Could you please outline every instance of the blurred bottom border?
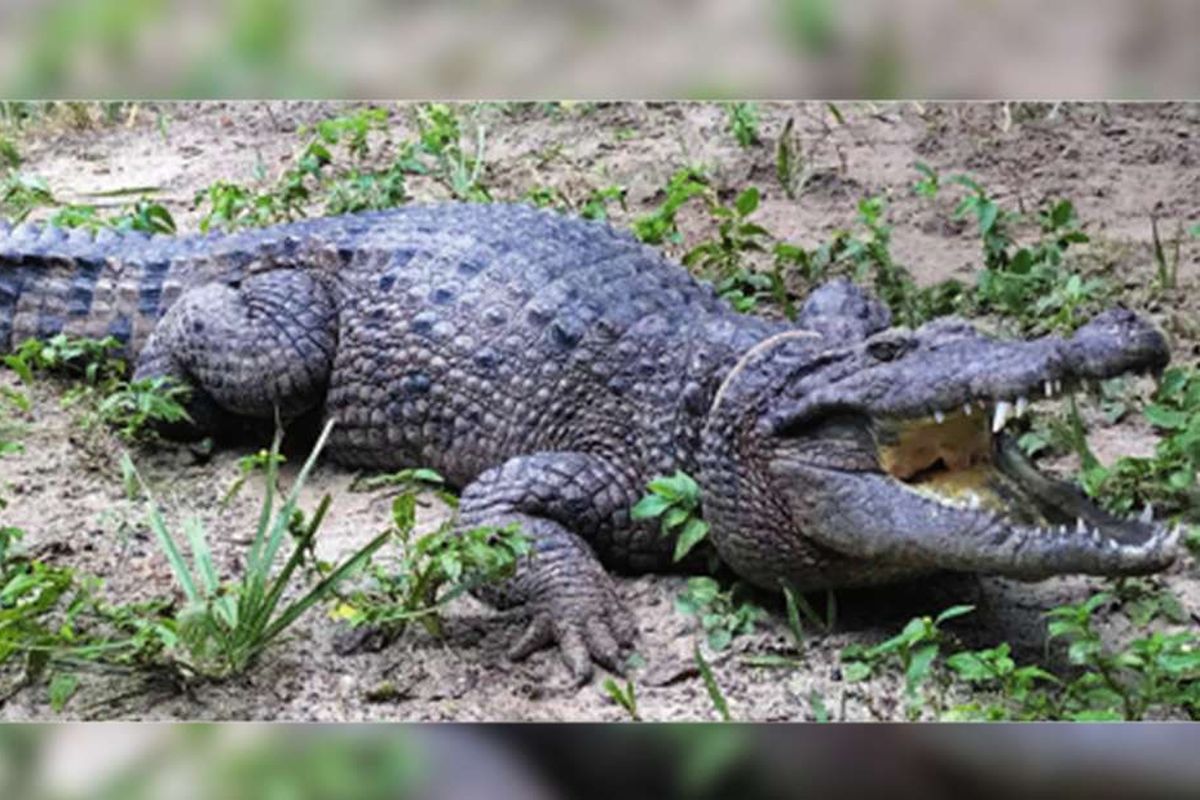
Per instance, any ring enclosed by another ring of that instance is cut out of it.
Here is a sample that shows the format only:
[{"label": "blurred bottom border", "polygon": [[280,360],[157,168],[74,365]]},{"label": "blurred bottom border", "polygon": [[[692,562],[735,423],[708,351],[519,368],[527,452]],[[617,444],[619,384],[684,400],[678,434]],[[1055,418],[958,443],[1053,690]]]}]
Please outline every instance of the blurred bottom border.
[{"label": "blurred bottom border", "polygon": [[13,800],[256,798],[283,800],[318,798],[417,798],[433,800],[596,798],[788,798],[846,796],[1011,798],[1016,797],[1200,797],[1200,728],[1191,724],[1083,725],[677,725],[407,724],[331,725],[246,723],[74,723],[0,726],[0,797]]}]

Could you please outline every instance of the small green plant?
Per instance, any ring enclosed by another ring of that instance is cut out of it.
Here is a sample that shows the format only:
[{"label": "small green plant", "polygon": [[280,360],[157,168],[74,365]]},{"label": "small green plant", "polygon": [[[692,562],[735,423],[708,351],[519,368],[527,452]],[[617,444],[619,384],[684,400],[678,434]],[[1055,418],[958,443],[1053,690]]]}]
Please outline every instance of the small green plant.
[{"label": "small green plant", "polygon": [[395,472],[375,475],[357,475],[348,487],[350,492],[369,492],[384,488],[397,487],[407,490],[423,490],[432,491],[442,502],[454,509],[458,506],[458,497],[447,488],[445,480],[437,471],[427,468],[406,468]]},{"label": "small green plant", "polygon": [[912,719],[919,717],[924,701],[922,688],[930,677],[934,662],[944,641],[941,624],[974,611],[974,606],[958,605],[945,610],[935,617],[925,616],[912,619],[899,634],[873,646],[853,644],[842,651],[843,675],[847,681],[865,680],[884,664],[896,659],[905,678],[905,696],[908,716]]},{"label": "small green plant", "polygon": [[1194,718],[1200,713],[1200,639],[1192,632],[1166,633],[1159,631],[1134,639],[1125,646],[1115,650],[1106,645],[1094,626],[1096,612],[1113,599],[1109,593],[1099,593],[1078,604],[1059,607],[1047,613],[1049,640],[1061,639],[1066,645],[1069,662],[1085,671],[1067,686],[1061,702],[1063,716],[1076,720],[1120,719],[1141,720],[1152,707],[1181,708]]},{"label": "small green plant", "polygon": [[682,235],[677,227],[676,216],[682,206],[695,197],[707,194],[710,190],[708,180],[703,170],[697,167],[687,167],[679,170],[673,174],[665,190],[666,198],[654,211],[633,221],[633,232],[643,242],[656,245],[666,243],[678,244],[682,242]]},{"label": "small green plant", "polygon": [[648,492],[631,510],[631,518],[635,520],[659,519],[663,537],[676,536],[676,543],[673,560],[679,562],[708,535],[709,525],[700,518],[700,489],[695,480],[680,470],[670,476],[661,476],[648,483]]},{"label": "small green plant", "polygon": [[399,540],[404,554],[395,569],[372,563],[368,570],[372,584],[341,597],[335,614],[356,626],[367,625],[378,627],[391,639],[401,635],[410,621],[417,620],[431,635],[440,636],[442,629],[440,610],[451,601],[476,587],[504,580],[515,574],[519,561],[532,556],[532,544],[516,525],[501,527],[486,526],[463,531],[456,530],[452,521],[448,521],[433,532],[419,536],[414,534],[417,503],[417,493],[409,488],[392,501],[392,524],[386,534]]},{"label": "small green plant", "polygon": [[1038,213],[1039,239],[1030,246],[1019,246],[1011,231],[1023,221],[1021,215],[1002,208],[982,185],[964,174],[951,179],[953,183],[966,187],[970,191],[955,210],[955,217],[974,216],[983,244],[985,267],[978,277],[974,299],[979,310],[996,312],[1018,322],[1023,332],[1041,332],[1049,330],[1071,331],[1085,320],[1107,294],[1108,284],[1098,277],[1089,278],[1064,268],[1064,259],[1071,245],[1089,242],[1089,236],[1081,230],[1073,204],[1067,199],[1048,204]]},{"label": "small green plant", "polygon": [[936,197],[940,189],[940,177],[938,172],[923,162],[916,162],[913,167],[923,176],[913,186],[913,190],[917,195],[928,198]]},{"label": "small green plant", "polygon": [[545,186],[535,186],[526,191],[521,199],[539,208],[552,208],[564,213],[575,211],[581,218],[593,220],[608,220],[609,205],[614,202],[619,204],[622,210],[626,209],[625,190],[622,186],[611,185],[594,189],[576,206],[572,199],[553,187]]},{"label": "small green plant", "polygon": [[176,424],[191,420],[184,406],[190,393],[187,388],[163,376],[120,383],[95,404],[95,420],[112,428],[126,442],[158,441],[159,426]]},{"label": "small green plant", "polygon": [[110,426],[126,442],[158,441],[158,426],[174,424],[190,420],[185,408],[189,393],[187,388],[165,377],[146,378],[133,381],[124,380],[127,364],[118,354],[123,346],[113,337],[95,340],[58,334],[45,341],[30,339],[21,343],[14,352],[4,356],[3,363],[15,372],[26,383],[32,382],[35,373],[42,372],[77,382],[63,397],[64,406],[83,406],[82,425],[89,430],[101,424]]},{"label": "small green plant", "polygon": [[[1058,643],[1065,647],[1070,670],[1058,675],[1038,665],[1018,665],[1007,642],[985,649],[958,651],[940,661],[938,652],[947,642],[938,622],[967,612],[968,606],[950,608],[934,621],[927,617],[912,619],[900,634],[873,648],[853,645],[842,652],[846,680],[863,680],[889,664],[897,664],[906,674],[908,717],[915,718],[929,699],[937,715],[948,720],[1138,720],[1152,714],[1183,714],[1193,719],[1200,718],[1200,636],[1189,630],[1161,630],[1115,642],[1106,642],[1096,627],[1101,610],[1114,606],[1114,594],[1102,591],[1077,604],[1062,605],[1047,612],[1047,649]],[[1144,623],[1159,617],[1179,625],[1190,621],[1174,603],[1142,584],[1117,584],[1122,606]],[[957,680],[969,692],[970,700],[943,710],[945,696]],[[924,689],[931,681],[936,690],[930,698]]]},{"label": "small green plant", "polygon": [[1061,683],[1054,675],[1035,665],[1017,666],[1011,655],[1011,649],[1007,642],[994,647],[973,651],[961,651],[946,658],[946,666],[957,678],[984,695],[985,699],[996,698],[990,702],[974,701],[957,706],[948,712],[947,719],[961,719],[1003,720],[1012,718],[1025,719],[1043,719],[1052,714],[1049,700],[1038,686],[1048,683]]},{"label": "small green plant", "polygon": [[623,709],[625,710],[631,721],[640,722],[641,718],[638,709],[635,683],[628,679],[623,687],[610,677],[605,679],[603,683],[603,688],[606,694]]},{"label": "small green plant", "polygon": [[675,606],[680,613],[697,617],[706,635],[706,640],[712,651],[724,650],[737,636],[752,633],[756,623],[765,617],[765,610],[749,601],[736,599],[740,584],[726,591],[717,580],[706,576],[697,576],[688,579],[686,589],[676,597]]},{"label": "small green plant", "polygon": [[[277,433],[268,458],[264,498],[254,539],[247,555],[241,579],[223,584],[217,574],[202,525],[193,517],[183,525],[182,537],[170,531],[151,492],[131,464],[126,464],[148,498],[150,526],[168,561],[187,603],[174,618],[163,621],[160,632],[167,647],[167,659],[187,676],[219,679],[238,674],[250,667],[261,653],[308,610],[332,595],[339,582],[362,567],[390,537],[390,530],[378,535],[338,565],[328,570],[328,575],[293,601],[283,599],[312,545],[331,500],[326,495],[311,519],[296,527],[299,495],[333,426],[329,422],[282,503],[276,509],[277,458],[282,435]],[[282,552],[290,530],[298,533],[283,567],[276,570],[277,556]],[[190,566],[184,556],[184,541],[192,557]]]},{"label": "small green plant", "polygon": [[766,229],[748,219],[759,207],[760,194],[757,188],[750,187],[739,194],[731,208],[714,202],[710,204],[710,214],[717,223],[717,238],[697,244],[683,256],[683,263],[714,283],[717,293],[729,300],[738,311],[748,311],[754,308],[761,293],[770,293],[787,303],[787,297],[779,271],[769,274],[750,270],[742,263],[747,254],[766,252],[765,241],[771,236]]},{"label": "small green plant", "polygon": [[20,552],[18,545],[25,533],[19,528],[3,524],[0,528],[0,666],[17,657],[23,657],[22,673],[15,686],[5,688],[0,696],[7,697],[16,690],[57,672],[48,655],[56,648],[67,645],[76,637],[74,622],[88,600],[88,588],[78,584],[73,571],[68,568],[48,565],[28,558]]},{"label": "small green plant", "polygon": [[737,142],[742,148],[748,148],[760,142],[759,130],[758,107],[754,102],[736,102],[727,104],[725,108],[729,129]]},{"label": "small green plant", "polygon": [[1150,502],[1162,513],[1179,514],[1184,521],[1200,522],[1197,512],[1197,474],[1200,470],[1200,371],[1193,367],[1172,367],[1165,371],[1152,403],[1144,409],[1144,417],[1162,435],[1153,457],[1122,456],[1109,467],[1102,466],[1083,442],[1079,447],[1083,461],[1082,484],[1089,494],[1102,500],[1109,508],[1127,514]]},{"label": "small green plant", "polygon": [[461,146],[462,133],[459,121],[451,105],[431,103],[418,107],[416,116],[419,130],[419,142],[413,152],[433,157],[434,165],[428,172],[447,188],[456,199],[474,202],[492,202],[492,195],[482,181],[484,167],[485,131],[481,125],[475,125],[475,155],[468,155]]},{"label": "small green plant", "polygon": [[908,269],[894,260],[890,249],[892,228],[886,220],[886,201],[881,197],[875,196],[862,199],[858,205],[858,221],[866,231],[862,237],[845,230],[836,232],[833,239],[803,261],[808,274],[822,278],[834,271],[847,272],[858,283],[869,283],[891,310],[897,323],[914,327],[932,318],[961,310],[964,288],[959,282],[949,279],[931,287],[919,288]]},{"label": "small green plant", "polygon": [[8,217],[14,222],[23,222],[33,210],[42,207],[55,205],[56,201],[45,180],[40,177],[17,172],[12,172],[0,181],[0,216]]},{"label": "small green plant", "polygon": [[[1180,260],[1180,253],[1183,237],[1182,222],[1178,225],[1176,234],[1172,243],[1172,251],[1169,257],[1160,236],[1158,222],[1158,209],[1156,208],[1150,215],[1153,253],[1157,269],[1156,276],[1160,290],[1172,290],[1178,287],[1178,268]],[[1193,236],[1200,226],[1192,227]]]},{"label": "small green plant", "polygon": [[199,229],[206,234],[214,227],[229,231],[242,227],[262,227],[281,220],[274,195],[267,193],[256,193],[244,186],[223,180],[219,180],[196,193],[194,201],[197,206],[209,205],[210,209],[200,218]]},{"label": "small green plant", "polygon": [[797,592],[787,582],[781,582],[781,589],[784,596],[787,621],[793,644],[793,653],[777,653],[755,654],[746,657],[743,661],[750,666],[769,668],[799,669],[805,665],[804,658],[806,639],[802,616],[818,629],[828,632],[833,629],[836,612],[835,600],[832,591],[827,592],[826,618],[822,619],[803,595]]},{"label": "small green plant", "polygon": [[25,426],[14,416],[29,412],[31,405],[28,396],[22,391],[6,387],[0,387],[0,458],[13,454],[23,452],[24,447],[19,438],[24,434]]},{"label": "small green plant", "polygon": [[603,221],[609,219],[609,205],[616,202],[623,211],[627,210],[626,201],[626,188],[616,185],[610,185],[592,190],[580,206],[579,211],[580,216],[586,219]]},{"label": "small green plant", "polygon": [[[302,143],[289,165],[273,184],[257,190],[229,181],[218,181],[196,193],[195,205],[209,207],[198,224],[203,233],[214,227],[229,230],[285,222],[306,216],[313,206],[321,206],[326,214],[338,214],[394,207],[408,200],[406,177],[411,171],[409,163],[400,157],[383,170],[367,169],[365,163],[374,156],[373,141],[380,138],[390,145],[386,110],[368,106],[346,115],[329,118],[299,131]],[[260,187],[265,182],[260,174]]]},{"label": "small green plant", "polygon": [[110,336],[99,340],[76,337],[60,333],[46,340],[26,339],[11,353],[4,356],[3,363],[15,372],[27,384],[31,382],[35,373],[44,372],[60,377],[80,380],[87,386],[99,388],[110,385],[119,380],[127,368],[126,363],[118,354],[122,347],[119,341]]}]

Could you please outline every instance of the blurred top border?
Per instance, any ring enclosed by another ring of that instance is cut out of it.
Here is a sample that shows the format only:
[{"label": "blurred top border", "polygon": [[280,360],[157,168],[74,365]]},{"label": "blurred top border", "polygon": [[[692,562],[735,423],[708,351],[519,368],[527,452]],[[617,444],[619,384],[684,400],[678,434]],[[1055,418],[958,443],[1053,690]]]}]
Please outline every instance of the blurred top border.
[{"label": "blurred top border", "polygon": [[529,2],[494,0],[219,0],[11,0],[0,5],[0,94],[12,98],[267,98],[617,99],[714,98],[1157,99],[1190,97],[1200,69],[1200,49],[1192,45],[1200,23],[1200,5],[1190,0],[1003,0],[568,0]]}]

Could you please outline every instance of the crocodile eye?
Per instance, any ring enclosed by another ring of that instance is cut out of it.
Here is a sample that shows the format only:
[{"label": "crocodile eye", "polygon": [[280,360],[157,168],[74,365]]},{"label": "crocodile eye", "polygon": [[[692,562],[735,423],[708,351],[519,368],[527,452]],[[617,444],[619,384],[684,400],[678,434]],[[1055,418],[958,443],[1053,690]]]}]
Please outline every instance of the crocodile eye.
[{"label": "crocodile eye", "polygon": [[867,343],[866,348],[869,355],[879,361],[885,362],[894,360],[912,348],[914,343],[908,336],[886,335],[876,337]]}]

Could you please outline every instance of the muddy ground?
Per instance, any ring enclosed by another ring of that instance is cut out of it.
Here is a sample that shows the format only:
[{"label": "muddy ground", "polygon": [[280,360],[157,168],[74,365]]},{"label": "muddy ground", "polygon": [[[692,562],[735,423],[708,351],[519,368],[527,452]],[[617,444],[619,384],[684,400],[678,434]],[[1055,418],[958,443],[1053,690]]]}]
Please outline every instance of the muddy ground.
[{"label": "muddy ground", "polygon": [[[982,260],[974,225],[951,219],[956,195],[929,200],[913,195],[914,161],[976,176],[1006,205],[1032,211],[1051,198],[1071,198],[1093,239],[1085,252],[1170,333],[1177,361],[1194,362],[1200,350],[1196,303],[1198,245],[1183,244],[1180,292],[1146,307],[1145,289],[1154,274],[1149,214],[1159,203],[1165,232],[1200,221],[1200,105],[941,105],[840,103],[840,119],[824,104],[764,105],[760,145],[743,150],[728,133],[722,108],[705,104],[491,107],[476,111],[487,132],[485,181],[497,198],[517,197],[533,186],[551,186],[576,199],[592,188],[616,183],[628,187],[628,209],[612,214],[619,225],[657,205],[668,177],[682,165],[704,164],[726,201],[751,183],[765,192],[758,220],[776,235],[812,247],[854,223],[857,200],[880,192],[888,197],[894,256],[926,284],[947,277],[968,278]],[[340,657],[333,649],[340,624],[321,610],[312,612],[244,678],[182,696],[96,705],[122,686],[89,678],[64,715],[169,719],[410,720],[618,720],[625,714],[600,691],[601,675],[582,689],[571,688],[557,655],[549,650],[516,665],[503,657],[520,624],[468,598],[449,607],[447,636],[440,641],[414,630],[386,651]],[[1031,586],[992,578],[949,577],[911,586],[839,594],[837,631],[812,637],[797,671],[754,669],[741,662],[746,653],[785,652],[790,641],[779,608],[756,631],[710,659],[736,719],[812,719],[814,691],[837,719],[903,718],[899,677],[852,685],[842,681],[837,656],[846,645],[891,635],[910,617],[966,601],[979,607],[951,628],[970,647],[1012,642],[1020,658],[1039,658],[1043,648],[1043,610],[1085,598],[1104,581],[1069,577]],[[59,120],[29,127],[20,141],[25,171],[44,176],[61,202],[122,203],[103,192],[151,186],[185,231],[198,224],[193,194],[220,178],[250,183],[256,170],[277,175],[298,145],[301,126],[340,111],[332,104],[213,103],[126,108],[112,121],[77,126]],[[171,591],[169,568],[144,524],[141,506],[126,499],[117,465],[120,449],[110,437],[84,437],[53,383],[36,386],[22,453],[0,460],[0,480],[11,503],[4,521],[28,530],[28,544],[49,559],[100,576],[113,599],[127,600]],[[619,592],[639,619],[642,666],[635,669],[641,715],[650,720],[714,718],[714,712],[692,658],[693,644],[703,638],[694,619],[673,608],[683,576],[618,578]],[[196,513],[209,530],[219,566],[232,576],[252,533],[262,485],[254,480],[226,509],[218,502],[238,474],[236,460],[253,449],[249,444],[200,461],[184,448],[134,453],[174,522]],[[328,491],[335,499],[319,545],[330,557],[349,552],[386,523],[390,494],[348,492],[353,473],[322,463],[304,494],[307,508]],[[1094,412],[1092,442],[1102,460],[1153,451],[1153,434],[1135,419],[1106,428]],[[801,137],[807,177],[796,200],[787,199],[775,177],[774,142],[790,117]],[[1189,556],[1160,579],[1191,610],[1200,609],[1200,579]],[[0,710],[4,719],[52,718],[44,689],[22,691]],[[710,226],[698,203],[680,213],[686,243],[707,235]],[[407,109],[391,106],[393,137],[399,142],[414,133]],[[447,512],[432,499],[419,518],[421,526],[434,526]],[[417,180],[411,188],[420,200],[440,196],[438,186]],[[1122,634],[1122,616],[1116,614],[1112,634]]]}]

